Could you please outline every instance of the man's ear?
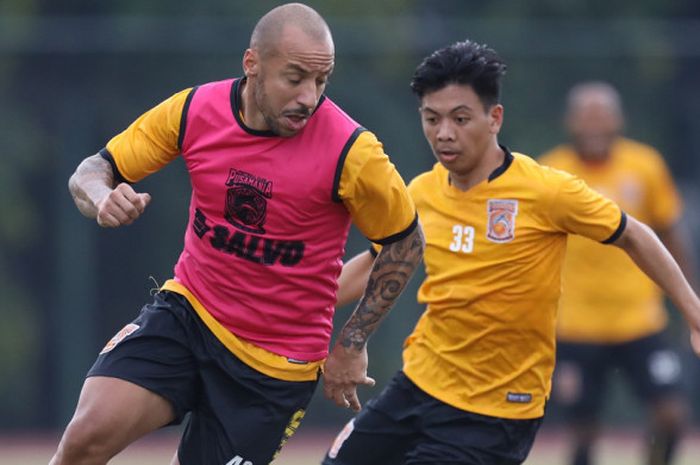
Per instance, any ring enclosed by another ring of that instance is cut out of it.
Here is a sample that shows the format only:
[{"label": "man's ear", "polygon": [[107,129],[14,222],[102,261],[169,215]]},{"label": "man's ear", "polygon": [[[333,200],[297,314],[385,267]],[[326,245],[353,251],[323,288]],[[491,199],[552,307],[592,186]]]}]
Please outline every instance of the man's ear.
[{"label": "man's ear", "polygon": [[501,128],[503,121],[504,111],[504,107],[500,104],[495,104],[489,111],[489,120],[490,132],[497,135]]},{"label": "man's ear", "polygon": [[244,53],[243,59],[242,61],[243,71],[246,77],[256,76],[259,72],[259,59],[258,52],[254,50],[249,48]]}]

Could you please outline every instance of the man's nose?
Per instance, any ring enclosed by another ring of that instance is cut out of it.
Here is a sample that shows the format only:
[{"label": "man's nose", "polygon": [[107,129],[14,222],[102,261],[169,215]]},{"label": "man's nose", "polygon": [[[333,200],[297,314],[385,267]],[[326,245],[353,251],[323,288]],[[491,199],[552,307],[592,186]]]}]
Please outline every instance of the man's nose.
[{"label": "man's nose", "polygon": [[454,140],[454,131],[449,121],[444,120],[439,123],[437,130],[437,138],[442,141],[447,140]]},{"label": "man's nose", "polygon": [[307,109],[311,109],[315,108],[317,101],[318,97],[317,90],[314,80],[308,80],[301,85],[296,99],[298,104],[307,108]]}]

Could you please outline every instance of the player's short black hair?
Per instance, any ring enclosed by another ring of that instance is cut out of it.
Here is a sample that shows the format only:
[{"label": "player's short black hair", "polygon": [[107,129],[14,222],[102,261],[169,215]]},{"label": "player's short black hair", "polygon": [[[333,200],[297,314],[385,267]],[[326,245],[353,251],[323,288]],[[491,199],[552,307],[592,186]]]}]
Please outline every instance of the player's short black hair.
[{"label": "player's short black hair", "polygon": [[415,71],[410,85],[414,93],[420,98],[427,94],[441,89],[451,84],[470,85],[479,97],[483,105],[488,108],[500,102],[500,93],[501,77],[506,73],[506,65],[494,50],[485,45],[479,44],[469,40],[465,40],[445,47],[434,52],[425,58]]}]

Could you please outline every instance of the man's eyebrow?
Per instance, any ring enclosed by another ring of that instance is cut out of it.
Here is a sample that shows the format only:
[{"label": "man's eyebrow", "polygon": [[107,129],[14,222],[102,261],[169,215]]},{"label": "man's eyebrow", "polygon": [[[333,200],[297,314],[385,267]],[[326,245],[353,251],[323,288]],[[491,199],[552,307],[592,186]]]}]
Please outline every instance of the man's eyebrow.
[{"label": "man's eyebrow", "polygon": [[301,66],[297,64],[289,64],[286,66],[287,70],[301,72],[299,73],[305,74],[309,74],[311,70],[306,69]]},{"label": "man's eyebrow", "polygon": [[[297,72],[305,75],[313,73],[313,71],[305,68],[300,65],[293,63],[289,63],[291,64],[287,64],[285,70],[288,71]],[[330,75],[334,69],[334,65],[332,65],[325,70],[321,70],[321,74]]]},{"label": "man's eyebrow", "polygon": [[455,107],[450,110],[450,113],[454,113],[460,111],[472,111],[472,108],[465,104],[463,104],[456,107]]},{"label": "man's eyebrow", "polygon": [[[448,113],[454,113],[460,111],[474,111],[467,105],[463,104],[455,107],[449,110]],[[438,114],[439,112],[429,107],[421,107],[422,112],[423,111],[427,111],[433,113]]]}]

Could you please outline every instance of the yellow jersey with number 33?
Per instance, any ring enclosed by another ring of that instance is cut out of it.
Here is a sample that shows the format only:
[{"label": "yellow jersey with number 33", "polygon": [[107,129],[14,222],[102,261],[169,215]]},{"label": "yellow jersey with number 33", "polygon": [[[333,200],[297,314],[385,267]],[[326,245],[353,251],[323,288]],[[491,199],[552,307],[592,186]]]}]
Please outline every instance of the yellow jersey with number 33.
[{"label": "yellow jersey with number 33", "polygon": [[612,242],[622,233],[627,218],[615,203],[592,190],[581,180],[564,172],[541,166],[526,155],[509,153],[506,149],[505,162],[488,179],[466,191],[461,191],[450,184],[447,170],[440,164],[410,182],[409,191],[415,202],[427,241],[425,256],[426,278],[419,291],[418,301],[428,305],[414,331],[406,340],[404,352],[404,372],[417,386],[439,400],[463,410],[502,418],[523,419],[542,417],[549,390],[555,352],[555,319],[561,284],[560,277],[568,234],[579,234],[600,242]]}]

